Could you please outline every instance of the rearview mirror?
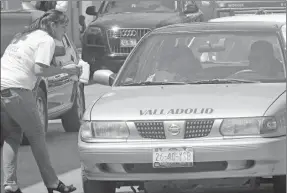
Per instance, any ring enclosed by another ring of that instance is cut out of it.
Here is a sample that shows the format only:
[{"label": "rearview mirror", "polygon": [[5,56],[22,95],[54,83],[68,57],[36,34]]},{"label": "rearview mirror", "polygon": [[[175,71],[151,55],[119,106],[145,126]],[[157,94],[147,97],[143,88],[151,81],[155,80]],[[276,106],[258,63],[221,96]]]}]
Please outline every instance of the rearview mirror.
[{"label": "rearview mirror", "polygon": [[218,52],[225,51],[225,49],[224,45],[218,44],[213,44],[211,45],[204,45],[200,46],[197,50],[199,53],[214,52]]},{"label": "rearview mirror", "polygon": [[102,69],[103,70],[98,70],[94,72],[93,77],[94,82],[102,85],[111,86],[113,83],[115,79],[116,75],[111,71],[110,70]]},{"label": "rearview mirror", "polygon": [[98,14],[96,10],[96,6],[90,6],[86,8],[86,14],[88,15],[97,16]]},{"label": "rearview mirror", "polygon": [[55,48],[54,57],[56,57],[65,56],[66,55],[66,51],[64,47],[62,46],[56,46]]}]

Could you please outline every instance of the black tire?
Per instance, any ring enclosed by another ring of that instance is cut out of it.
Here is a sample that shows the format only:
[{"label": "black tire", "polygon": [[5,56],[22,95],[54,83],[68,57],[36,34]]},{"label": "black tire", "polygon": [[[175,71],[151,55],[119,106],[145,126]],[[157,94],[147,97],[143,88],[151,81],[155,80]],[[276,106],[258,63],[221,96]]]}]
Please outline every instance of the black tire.
[{"label": "black tire", "polygon": [[274,176],[273,178],[274,182],[273,180],[273,185],[274,193],[286,193],[286,175],[282,175],[284,176]]},{"label": "black tire", "polygon": [[111,182],[103,181],[99,181],[89,180],[83,176],[82,178],[83,188],[84,193],[116,193],[116,188],[115,183]]},{"label": "black tire", "polygon": [[[81,119],[83,114],[85,110],[85,104],[84,85],[82,84],[80,84],[77,89],[77,92],[75,98],[74,103],[72,107],[68,112],[63,115],[61,119],[63,127],[66,132],[78,132],[81,124]],[[80,114],[79,116],[79,111],[81,111]]]},{"label": "black tire", "polygon": [[[48,124],[48,115],[47,100],[46,95],[42,88],[39,87],[37,91],[36,98],[36,100],[40,99],[43,103],[43,114],[44,122],[43,120],[44,128],[45,132],[47,132]],[[23,137],[21,145],[30,145],[30,144],[26,136],[24,134]]]}]

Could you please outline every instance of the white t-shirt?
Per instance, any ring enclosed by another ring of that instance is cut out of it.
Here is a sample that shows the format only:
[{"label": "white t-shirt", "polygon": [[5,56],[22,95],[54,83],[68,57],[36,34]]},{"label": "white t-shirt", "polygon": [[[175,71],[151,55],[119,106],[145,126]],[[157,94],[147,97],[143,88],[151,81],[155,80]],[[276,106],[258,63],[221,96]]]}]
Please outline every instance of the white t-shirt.
[{"label": "white t-shirt", "polygon": [[26,35],[16,42],[10,44],[6,49],[1,59],[1,88],[22,88],[32,90],[35,86],[37,79],[35,72],[35,63],[41,63],[45,65],[50,66],[51,61],[53,57],[55,49],[55,42],[53,38],[49,34],[41,30],[37,30]]}]

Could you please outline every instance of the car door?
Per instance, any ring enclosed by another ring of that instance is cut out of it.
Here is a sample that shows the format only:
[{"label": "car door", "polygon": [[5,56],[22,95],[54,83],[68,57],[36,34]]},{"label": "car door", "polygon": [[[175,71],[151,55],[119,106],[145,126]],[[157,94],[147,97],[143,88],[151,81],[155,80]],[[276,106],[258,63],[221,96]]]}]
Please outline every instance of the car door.
[{"label": "car door", "polygon": [[[66,110],[67,109],[72,105],[71,96],[72,96],[73,88],[74,81],[70,79],[70,75],[66,73],[59,73],[59,74],[49,77],[48,78],[48,112],[51,117],[55,116],[59,113]],[[54,62],[58,65],[64,66],[73,63],[78,63],[77,59],[74,54],[71,45],[66,36],[64,36],[62,40],[57,42],[56,45],[60,45],[65,47],[66,53],[64,56],[59,56],[54,58]]]}]

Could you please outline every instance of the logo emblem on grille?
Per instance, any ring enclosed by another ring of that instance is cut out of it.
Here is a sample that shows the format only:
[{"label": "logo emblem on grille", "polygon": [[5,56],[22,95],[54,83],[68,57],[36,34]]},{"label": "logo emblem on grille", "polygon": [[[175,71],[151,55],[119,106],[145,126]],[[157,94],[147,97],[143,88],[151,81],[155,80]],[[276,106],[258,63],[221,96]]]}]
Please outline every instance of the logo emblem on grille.
[{"label": "logo emblem on grille", "polygon": [[172,124],[168,129],[168,130],[171,134],[171,135],[175,136],[179,134],[180,132],[180,127],[178,125],[174,124]]},{"label": "logo emblem on grille", "polygon": [[133,37],[137,36],[137,31],[135,30],[128,29],[124,29],[120,31],[120,36],[123,37]]}]

